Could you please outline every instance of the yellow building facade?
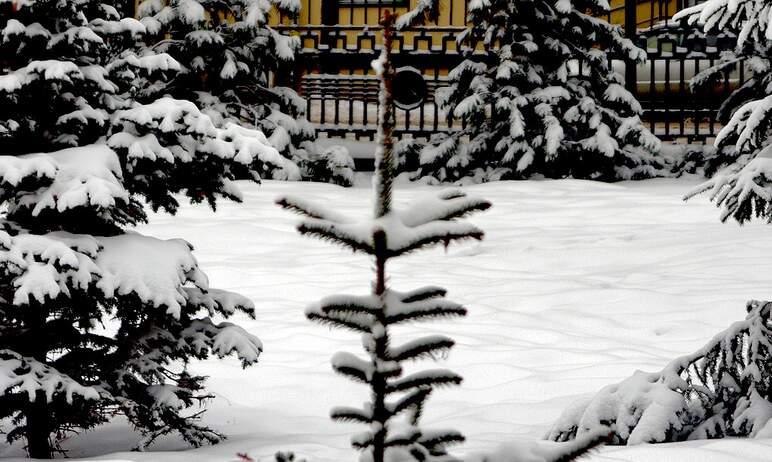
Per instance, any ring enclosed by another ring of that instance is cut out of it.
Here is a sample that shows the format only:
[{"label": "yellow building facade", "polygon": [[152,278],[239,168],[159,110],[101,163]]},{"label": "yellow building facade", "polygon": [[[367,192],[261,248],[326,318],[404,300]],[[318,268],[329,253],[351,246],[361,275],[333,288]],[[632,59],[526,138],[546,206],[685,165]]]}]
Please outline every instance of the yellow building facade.
[{"label": "yellow building facade", "polygon": [[[298,18],[293,19],[281,16],[274,11],[269,22],[287,32],[301,36],[303,48],[312,50],[324,47],[341,50],[356,51],[372,48],[380,43],[380,36],[377,32],[378,22],[384,10],[390,10],[398,14],[404,13],[416,6],[418,0],[301,0],[301,10]],[[415,32],[405,32],[396,40],[397,51],[439,52],[453,54],[458,51],[456,41],[457,34],[467,27],[467,0],[440,0],[440,14],[437,22]],[[673,16],[683,0],[646,0],[635,2],[637,27],[641,29],[655,27]],[[626,0],[610,0],[610,12],[603,18],[615,24],[624,25],[626,18]],[[343,74],[361,74],[360,70],[352,69],[348,70],[344,68],[338,70]],[[445,68],[440,70],[443,75],[447,72]],[[428,69],[427,74],[431,75],[432,71]]]},{"label": "yellow building facade", "polygon": [[[403,13],[415,7],[418,0],[377,1],[373,0],[301,0],[301,13],[296,22],[286,18],[282,18],[276,13],[271,19],[272,24],[308,26],[325,25],[358,26],[376,26],[383,10],[388,9],[398,14]],[[647,0],[643,1],[635,1],[636,20],[639,27],[647,27],[672,17],[679,8],[679,0]],[[466,26],[467,0],[440,0],[440,17],[435,25],[439,27],[462,27]],[[612,23],[621,25],[625,23],[626,0],[610,0],[610,12],[606,18]]]}]

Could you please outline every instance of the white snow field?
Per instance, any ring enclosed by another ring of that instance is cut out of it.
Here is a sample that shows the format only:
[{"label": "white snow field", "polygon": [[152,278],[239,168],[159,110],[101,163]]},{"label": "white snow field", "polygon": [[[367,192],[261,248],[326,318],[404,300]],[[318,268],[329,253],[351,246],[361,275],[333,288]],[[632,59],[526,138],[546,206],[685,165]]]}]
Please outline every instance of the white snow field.
[{"label": "white snow field", "polygon": [[[446,333],[459,344],[443,364],[466,377],[461,387],[439,391],[429,400],[425,424],[460,429],[469,440],[455,452],[464,455],[494,450],[501,443],[515,444],[507,453],[524,457],[502,460],[537,461],[527,455],[537,443],[568,403],[630,375],[637,369],[658,371],[671,359],[694,350],[732,322],[744,318],[746,299],[772,297],[772,228],[762,224],[720,224],[717,210],[702,197],[685,204],[680,198],[699,181],[691,178],[608,184],[577,180],[504,182],[468,187],[468,192],[492,200],[494,208],[472,219],[488,233],[483,242],[426,251],[396,260],[389,268],[392,288],[406,290],[429,284],[446,286],[449,299],[467,304],[469,316],[463,320],[421,324],[423,333]],[[195,371],[210,376],[209,386],[216,396],[204,420],[230,437],[224,444],[191,450],[175,438],[165,439],[145,453],[128,452],[139,438],[121,421],[69,440],[70,457],[94,457],[105,461],[232,462],[243,452],[257,461],[268,461],[277,450],[290,450],[315,462],[352,461],[357,457],[349,445],[349,436],[362,427],[332,423],[327,416],[332,405],[358,405],[365,400],[365,388],[333,373],[328,362],[337,350],[360,352],[359,336],[317,326],[303,318],[304,307],[324,296],[339,293],[366,294],[370,289],[371,265],[368,258],[295,233],[297,217],[272,204],[276,197],[287,193],[323,202],[346,213],[370,213],[368,180],[362,176],[352,190],[324,184],[267,181],[261,186],[243,185],[245,204],[222,203],[216,215],[204,207],[183,207],[178,216],[156,215],[142,231],[162,238],[181,237],[195,244],[197,258],[215,286],[241,292],[256,301],[258,320],[236,320],[263,340],[266,348],[259,365],[243,371],[236,360],[213,360],[195,364]],[[675,444],[604,448],[586,461],[658,461],[772,461],[772,439],[699,441]],[[436,186],[400,185],[396,196],[397,204],[437,192]],[[0,452],[0,456],[20,457],[24,454],[19,446]],[[398,331],[407,340],[414,328]]]}]

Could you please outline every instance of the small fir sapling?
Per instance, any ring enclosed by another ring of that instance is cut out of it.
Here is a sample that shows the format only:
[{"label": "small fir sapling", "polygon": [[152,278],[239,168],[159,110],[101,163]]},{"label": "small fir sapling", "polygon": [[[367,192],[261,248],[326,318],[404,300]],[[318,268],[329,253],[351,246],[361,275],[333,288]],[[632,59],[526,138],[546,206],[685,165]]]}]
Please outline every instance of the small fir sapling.
[{"label": "small fir sapling", "polygon": [[352,445],[363,453],[360,460],[379,462],[390,460],[447,460],[446,445],[463,441],[463,436],[455,430],[426,430],[419,423],[429,395],[439,387],[460,384],[461,376],[444,369],[432,369],[404,375],[403,364],[414,360],[437,357],[454,346],[453,339],[440,335],[428,336],[397,344],[392,332],[393,327],[403,323],[464,316],[465,308],[444,298],[445,290],[437,287],[427,287],[407,292],[399,292],[387,286],[386,264],[390,259],[434,245],[447,245],[452,241],[483,238],[483,232],[473,225],[457,220],[471,213],[489,208],[490,202],[469,197],[459,190],[444,192],[434,199],[421,201],[406,209],[398,210],[392,207],[392,194],[395,165],[393,150],[393,103],[391,89],[393,70],[390,58],[394,17],[388,13],[384,16],[384,43],[380,58],[372,64],[381,78],[379,129],[374,186],[374,213],[372,218],[352,219],[299,198],[286,197],[277,201],[281,206],[306,216],[298,228],[299,232],[346,246],[353,250],[371,255],[375,259],[376,273],[372,294],[364,296],[339,295],[328,297],[306,309],[307,318],[320,323],[362,334],[366,360],[347,352],[336,353],[332,360],[333,370],[353,380],[367,384],[371,391],[370,401],[362,408],[337,407],[331,411],[334,420],[359,422],[368,426],[368,430],[352,438]]},{"label": "small fir sapling", "polygon": [[[492,205],[484,200],[470,197],[460,190],[443,191],[436,198],[420,200],[404,210],[392,207],[393,182],[397,167],[393,136],[394,114],[391,90],[393,71],[390,54],[394,16],[387,12],[382,23],[384,27],[383,49],[380,58],[372,64],[381,80],[378,142],[374,183],[374,212],[372,218],[354,219],[298,197],[284,197],[277,201],[280,206],[306,216],[297,228],[301,234],[314,236],[372,256],[375,261],[376,275],[371,294],[366,296],[338,295],[327,297],[306,309],[306,316],[315,322],[361,334],[367,359],[345,352],[336,353],[332,359],[333,369],[340,374],[370,387],[370,399],[362,408],[336,407],[331,411],[332,419],[366,424],[369,430],[352,437],[352,445],[362,452],[360,460],[370,462],[449,461],[458,460],[447,453],[446,446],[463,440],[463,436],[455,430],[427,430],[419,424],[429,396],[437,387],[458,385],[463,378],[446,369],[433,369],[404,374],[403,367],[408,361],[441,356],[453,347],[454,341],[445,335],[429,335],[397,344],[392,329],[402,323],[465,316],[466,308],[444,298],[446,290],[431,286],[407,292],[399,292],[387,286],[386,264],[391,259],[428,247],[466,239],[482,239],[484,233],[473,225],[458,220],[472,213],[488,209]],[[609,432],[604,427],[564,446],[538,452],[544,462],[567,462],[584,455],[607,440]],[[534,458],[505,446],[498,452],[482,456],[485,462],[517,462]]]}]

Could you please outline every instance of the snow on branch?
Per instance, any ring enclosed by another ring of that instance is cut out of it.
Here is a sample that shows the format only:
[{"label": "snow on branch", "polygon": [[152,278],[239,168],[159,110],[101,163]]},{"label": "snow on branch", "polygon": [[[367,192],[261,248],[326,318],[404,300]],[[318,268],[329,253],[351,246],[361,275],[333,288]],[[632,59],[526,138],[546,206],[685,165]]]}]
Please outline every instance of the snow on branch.
[{"label": "snow on branch", "polygon": [[13,287],[13,305],[24,306],[34,302],[42,304],[62,296],[69,297],[71,290],[76,289],[86,291],[98,278],[101,273],[100,268],[95,264],[94,259],[99,249],[99,243],[89,236],[81,236],[64,233],[52,233],[45,235],[38,235],[22,233],[13,236],[5,231],[0,231],[0,267],[3,273],[11,278],[7,283]]},{"label": "snow on branch", "polygon": [[179,319],[183,306],[188,302],[189,293],[183,287],[189,283],[200,289],[207,290],[208,280],[192,254],[192,245],[181,239],[163,240],[134,233],[110,237],[100,237],[99,241],[103,248],[97,259],[97,265],[102,269],[102,278],[96,285],[109,297],[133,293],[143,302],[157,308],[165,307],[167,313]]},{"label": "snow on branch", "polygon": [[115,147],[130,147],[136,144],[152,144],[149,148],[133,147],[135,151],[140,152],[144,150],[158,151],[152,147],[157,144],[157,137],[144,137],[148,133],[154,133],[158,136],[170,136],[168,150],[174,155],[174,161],[185,163],[214,157],[244,165],[248,165],[257,160],[280,167],[286,167],[287,161],[271,146],[263,133],[258,130],[246,128],[233,123],[228,123],[222,128],[216,127],[209,116],[203,113],[192,102],[168,98],[161,98],[149,104],[138,104],[133,108],[115,112],[113,123],[121,125],[126,133],[118,131],[108,142]]},{"label": "snow on branch", "polygon": [[34,61],[25,66],[11,73],[0,76],[0,92],[13,93],[33,83],[40,81],[58,81],[70,83],[74,80],[82,80],[84,76],[76,64],[68,61],[50,60],[43,61]]},{"label": "snow on branch", "polygon": [[484,233],[476,226],[455,220],[473,212],[490,208],[490,203],[481,199],[467,197],[463,192],[455,190],[442,193],[435,199],[421,201],[403,210],[394,210],[380,218],[355,221],[337,213],[328,211],[325,207],[300,199],[289,197],[277,199],[277,204],[285,208],[299,212],[309,217],[301,222],[297,229],[302,233],[317,236],[372,255],[376,253],[374,236],[379,230],[384,232],[387,237],[386,243],[389,258],[394,257],[426,247],[439,244],[446,245],[453,241],[468,239],[481,239]]},{"label": "snow on branch", "polygon": [[105,68],[107,71],[111,72],[117,69],[126,68],[141,70],[147,73],[152,73],[162,71],[169,71],[178,72],[182,70],[181,64],[172,57],[166,53],[162,53],[140,56],[133,52],[126,52],[119,58],[111,61]]},{"label": "snow on branch", "polygon": [[772,220],[772,146],[767,146],[743,166],[743,162],[727,167],[688,193],[685,198],[687,200],[703,192],[712,191],[711,198],[722,209],[720,217],[722,221],[732,218],[741,223],[751,220],[754,216],[766,219],[768,221]]},{"label": "snow on branch", "polygon": [[260,130],[246,128],[229,122],[220,128],[192,102],[167,98],[159,99],[149,104],[137,104],[133,107],[113,113],[114,134],[107,140],[110,146],[127,159],[125,172],[127,186],[133,193],[144,195],[154,209],[163,208],[174,213],[178,205],[173,193],[183,192],[194,202],[208,201],[214,208],[218,196],[239,201],[242,194],[233,182],[237,176],[258,180],[257,171],[268,171],[273,178],[300,179],[300,172],[296,165],[278,153]]},{"label": "snow on branch", "polygon": [[311,218],[331,221],[339,223],[343,223],[348,222],[348,218],[318,203],[294,196],[286,196],[276,200],[277,205],[288,210],[295,212],[306,217]]},{"label": "snow on branch", "polygon": [[204,290],[198,287],[183,287],[185,292],[188,305],[196,308],[195,311],[204,308],[212,317],[216,314],[220,314],[227,317],[241,311],[254,319],[255,313],[255,307],[253,302],[245,296],[237,293],[224,290],[211,288]]},{"label": "snow on branch", "polygon": [[8,204],[10,216],[21,210],[26,210],[34,217],[49,209],[60,213],[81,207],[86,207],[109,211],[116,208],[125,208],[129,201],[129,194],[122,184],[122,172],[118,157],[111,149],[103,145],[93,145],[46,153],[17,156],[0,156],[0,198]]},{"label": "snow on branch", "polygon": [[181,338],[195,350],[198,355],[205,351],[209,351],[221,358],[233,354],[241,361],[244,368],[257,362],[263,348],[262,342],[258,338],[239,326],[229,322],[215,323],[209,318],[194,319],[181,333]]},{"label": "snow on branch", "polygon": [[30,402],[34,402],[38,392],[43,392],[49,403],[57,396],[63,396],[67,403],[72,404],[76,396],[88,400],[99,400],[100,392],[96,387],[83,386],[68,376],[61,373],[49,365],[40,362],[30,357],[26,357],[9,350],[0,350],[0,389],[4,394],[13,393],[27,393]]},{"label": "snow on branch", "polygon": [[410,207],[401,212],[405,225],[414,227],[426,224],[435,221],[448,221],[465,217],[475,212],[487,210],[491,207],[491,203],[486,200],[480,198],[467,196],[466,193],[459,189],[451,189],[439,193],[436,197],[414,202]]},{"label": "snow on branch", "polygon": [[674,17],[675,21],[686,19],[691,24],[700,24],[706,32],[724,29],[728,27],[739,31],[738,40],[738,47],[742,47],[747,40],[758,42],[772,39],[772,18],[771,14],[772,6],[769,2],[754,0],[708,0],[679,11]]},{"label": "snow on branch", "polygon": [[423,24],[428,21],[429,23],[437,20],[440,9],[438,0],[418,0],[415,7],[407,12],[399,16],[395,24],[396,29],[401,30],[409,27]]},{"label": "snow on branch", "polygon": [[749,65],[754,75],[727,98],[720,110],[721,115],[732,115],[715,140],[716,147],[733,153],[735,163],[687,195],[687,198],[712,189],[712,198],[722,210],[720,219],[727,220],[730,216],[742,223],[756,216],[770,220],[770,202],[772,198],[771,170],[769,160],[772,156],[769,136],[772,125],[772,99],[767,88],[769,79],[769,51],[772,38],[772,3],[762,0],[708,0],[680,11],[674,19],[678,20],[685,19],[691,24],[699,24],[706,33],[728,29],[738,33],[735,50],[726,52],[719,63],[697,76],[695,85],[706,85],[738,66]]},{"label": "snow on branch", "polygon": [[768,96],[762,99],[749,102],[740,107],[733,115],[728,124],[722,128],[716,140],[717,145],[725,144],[728,141],[733,141],[737,149],[743,151],[749,151],[760,148],[766,141],[766,136],[767,130],[772,124],[772,96]]}]

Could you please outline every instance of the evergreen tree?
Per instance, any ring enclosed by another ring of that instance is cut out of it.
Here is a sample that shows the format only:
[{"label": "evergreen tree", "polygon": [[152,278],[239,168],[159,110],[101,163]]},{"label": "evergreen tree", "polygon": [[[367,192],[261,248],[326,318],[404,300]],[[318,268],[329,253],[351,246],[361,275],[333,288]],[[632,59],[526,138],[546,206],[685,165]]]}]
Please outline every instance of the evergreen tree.
[{"label": "evergreen tree", "polygon": [[233,178],[249,175],[257,157],[281,169],[286,160],[268,144],[262,133],[231,124],[217,125],[191,102],[165,98],[142,102],[137,90],[176,73],[182,66],[167,54],[138,54],[132,49],[147,28],[133,18],[123,18],[111,4],[96,0],[0,0],[0,152],[0,201],[4,210],[0,226],[0,418],[8,442],[24,439],[31,457],[48,458],[69,433],[94,427],[121,413],[145,436],[140,447],[167,433],[176,432],[193,445],[219,441],[223,436],[197,422],[201,410],[194,408],[210,397],[203,387],[204,377],[190,374],[185,366],[192,359],[235,354],[245,366],[256,363],[262,347],[258,339],[234,324],[215,320],[241,312],[254,316],[253,303],[240,295],[210,288],[186,241],[150,238],[124,229],[146,220],[145,204],[174,213],[181,193],[192,202],[207,202],[214,207],[219,198],[240,199]]},{"label": "evergreen tree", "polygon": [[722,128],[715,142],[718,149],[732,149],[736,162],[722,171],[689,195],[689,197],[711,189],[712,197],[722,209],[721,220],[732,217],[742,224],[754,216],[772,219],[770,204],[772,197],[772,145],[770,135],[772,120],[772,71],[770,67],[772,27],[770,16],[772,2],[764,0],[743,0],[730,2],[722,0],[710,0],[680,12],[677,18],[687,18],[692,23],[700,23],[706,32],[728,28],[738,33],[737,46],[723,61],[700,77],[700,81],[709,81],[725,69],[734,67],[739,61],[746,60],[753,68],[753,74],[723,105],[724,116],[731,113],[728,123]]},{"label": "evergreen tree", "polygon": [[772,343],[772,302],[750,301],[747,307],[748,314],[745,320],[735,323],[694,353],[674,360],[658,373],[637,372],[631,377],[619,383],[605,387],[589,400],[579,402],[567,409],[550,431],[548,438],[557,441],[570,440],[608,426],[613,428],[613,444],[639,444],[728,437],[768,437],[772,435]]},{"label": "evergreen tree", "polygon": [[[317,160],[327,160],[327,152],[318,152],[314,144],[315,130],[305,117],[306,102],[291,89],[273,84],[290,74],[300,41],[297,36],[283,35],[269,26],[268,21],[271,11],[290,17],[296,16],[301,8],[299,0],[268,1],[262,0],[228,0],[224,1],[198,0],[143,0],[138,9],[140,20],[152,33],[147,43],[152,51],[167,53],[183,65],[184,70],[166,85],[148,89],[153,94],[170,94],[175,97],[192,100],[217,122],[232,121],[257,129],[268,135],[270,143],[284,156],[300,167],[303,175],[312,179],[337,180],[323,175],[318,177]],[[274,178],[286,179],[286,171],[278,171]]]},{"label": "evergreen tree", "polygon": [[[662,442],[731,436],[769,437],[772,433],[772,303],[753,301],[748,303],[746,320],[735,323],[693,354],[676,359],[658,373],[639,372],[622,382],[602,389],[595,397],[567,409],[550,432],[549,438],[558,441],[572,439],[599,426],[613,424],[615,444],[628,444]],[[722,209],[721,220],[733,218],[742,224],[755,216],[772,218],[770,203],[772,196],[772,151],[769,140],[771,97],[765,83],[769,77],[762,62],[758,62],[760,71],[730,99],[729,106],[746,97],[761,97],[744,104],[734,112],[729,122],[720,132],[716,142],[718,149],[732,145],[741,155],[740,162],[719,173],[690,193],[687,198],[712,189],[712,197]],[[772,2],[764,0],[743,0],[737,1],[709,0],[681,12],[678,17],[702,22],[706,31],[731,27],[738,31],[738,46],[735,54],[700,78],[708,78],[726,67],[736,65],[732,60],[749,50],[763,51],[772,32],[769,22]]]},{"label": "evergreen tree", "polygon": [[300,233],[318,237],[372,256],[375,261],[376,275],[371,295],[339,295],[328,297],[306,309],[307,318],[320,323],[362,334],[366,360],[347,352],[335,353],[331,364],[336,372],[369,386],[372,398],[361,408],[338,407],[332,410],[332,419],[364,423],[369,430],[352,438],[352,445],[363,452],[361,460],[380,462],[387,460],[443,460],[447,458],[446,445],[464,440],[462,435],[454,430],[437,431],[421,428],[419,421],[427,399],[437,387],[460,384],[462,377],[443,368],[403,374],[403,363],[423,358],[433,358],[449,350],[455,344],[451,338],[439,335],[427,336],[397,344],[392,331],[395,326],[409,322],[464,316],[467,309],[445,299],[445,289],[430,286],[408,292],[399,292],[387,286],[386,264],[389,260],[429,246],[465,239],[481,239],[484,235],[476,226],[456,220],[470,213],[490,207],[487,201],[468,197],[461,191],[444,192],[436,199],[422,201],[404,210],[393,209],[391,196],[395,167],[392,132],[394,127],[391,82],[393,71],[389,57],[393,17],[387,14],[384,24],[384,46],[380,59],[373,64],[382,80],[379,143],[376,155],[375,206],[373,217],[353,219],[298,198],[286,197],[278,201],[279,205],[306,216],[298,228]]},{"label": "evergreen tree", "polygon": [[[621,29],[597,17],[610,9],[606,0],[489,0],[469,3],[470,28],[459,38],[467,43],[467,59],[449,73],[449,87],[437,90],[437,101],[448,116],[461,121],[464,127],[456,133],[435,135],[420,153],[420,176],[431,176],[440,181],[455,181],[468,176],[477,181],[504,178],[522,178],[537,174],[555,178],[568,177],[610,180],[650,177],[664,172],[664,160],[657,157],[660,143],[640,121],[641,105],[625,88],[621,77],[611,68],[611,55],[638,63],[645,61],[645,53],[622,35]],[[471,54],[480,41],[487,52],[483,58]]]}]

